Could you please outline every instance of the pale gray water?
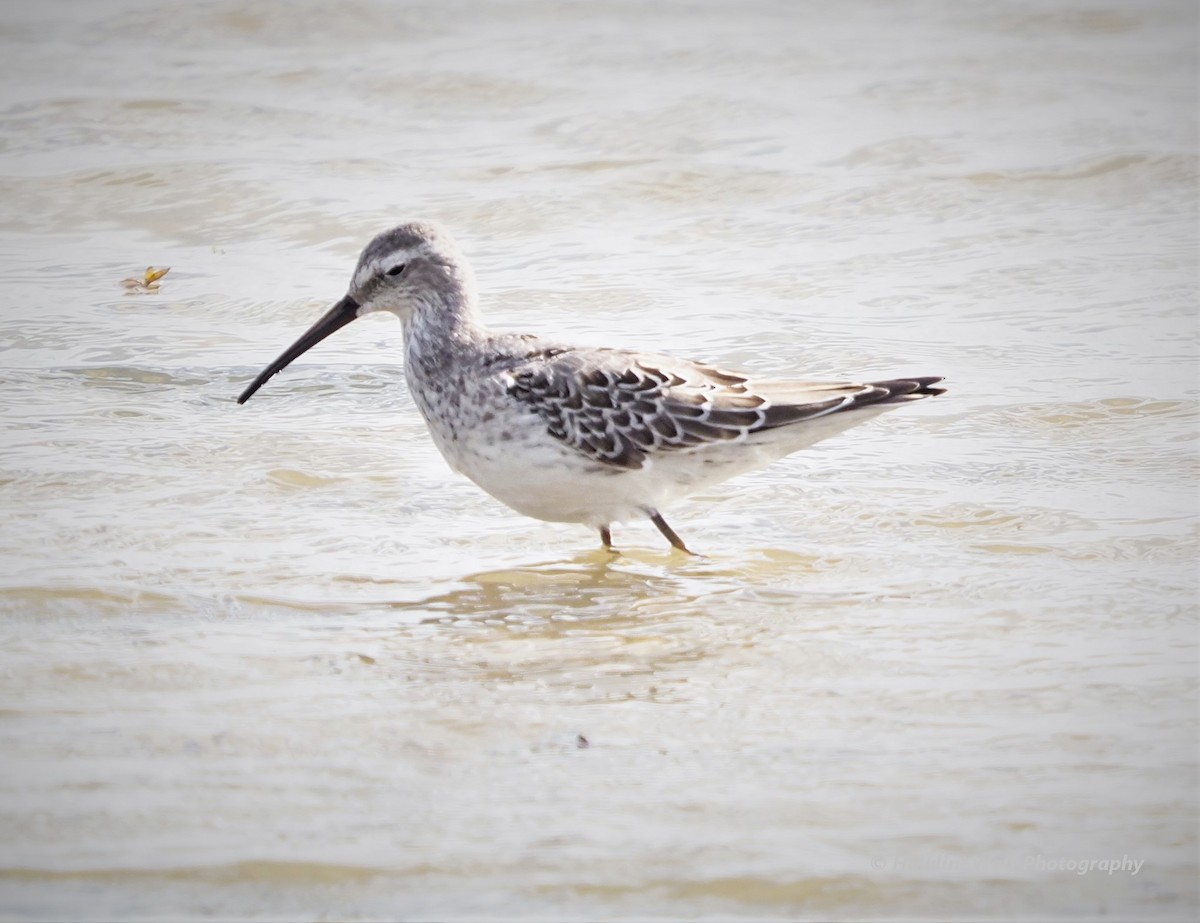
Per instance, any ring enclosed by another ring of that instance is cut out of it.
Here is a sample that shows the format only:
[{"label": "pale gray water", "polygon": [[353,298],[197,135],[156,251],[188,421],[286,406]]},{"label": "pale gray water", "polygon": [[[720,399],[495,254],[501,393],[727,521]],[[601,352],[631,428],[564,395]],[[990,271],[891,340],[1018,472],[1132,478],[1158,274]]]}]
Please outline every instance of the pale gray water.
[{"label": "pale gray water", "polygon": [[[1192,3],[823,4],[757,3],[143,3],[6,4],[0,19],[0,282],[4,306],[0,464],[0,915],[7,919],[222,918],[1195,918],[1197,899],[1197,331],[1196,10]],[[379,229],[418,215],[447,223],[474,261],[495,325],[720,360],[728,366],[807,376],[946,374],[952,390],[670,511],[669,519],[707,559],[672,559],[649,525],[622,527],[612,562],[586,529],[522,520],[449,472],[430,444],[403,384],[395,321],[369,317],[324,343],[239,408],[238,390],[343,291],[359,248]],[[126,295],[118,281],[151,265],[172,267],[156,295]]]}]

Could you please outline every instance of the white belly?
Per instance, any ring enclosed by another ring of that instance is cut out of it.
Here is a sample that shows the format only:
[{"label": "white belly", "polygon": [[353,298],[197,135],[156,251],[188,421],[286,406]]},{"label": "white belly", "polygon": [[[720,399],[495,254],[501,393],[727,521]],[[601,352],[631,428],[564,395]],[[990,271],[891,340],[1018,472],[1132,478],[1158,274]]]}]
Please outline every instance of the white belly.
[{"label": "white belly", "polygon": [[434,441],[452,466],[495,498],[523,515],[547,521],[582,523],[596,527],[646,516],[645,507],[655,508],[658,501],[653,490],[648,491],[644,472],[605,468],[564,447],[541,429],[539,420],[532,418],[539,430],[509,430],[509,437],[488,438],[481,433],[446,441],[434,436]]},{"label": "white belly", "polygon": [[[433,441],[449,465],[501,502],[524,515],[548,521],[579,522],[597,526],[641,515],[636,501],[630,498],[622,475],[605,472],[549,435],[539,417],[499,393],[465,393],[472,386],[464,381],[465,388],[438,393],[412,387],[415,400],[428,426]],[[498,388],[499,384],[483,380],[481,389]]]}]

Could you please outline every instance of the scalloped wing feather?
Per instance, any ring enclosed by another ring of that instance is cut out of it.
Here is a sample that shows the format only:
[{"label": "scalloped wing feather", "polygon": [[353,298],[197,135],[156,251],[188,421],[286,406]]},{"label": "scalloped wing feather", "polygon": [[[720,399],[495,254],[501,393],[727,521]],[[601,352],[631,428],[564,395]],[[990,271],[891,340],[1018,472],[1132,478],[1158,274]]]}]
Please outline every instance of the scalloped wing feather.
[{"label": "scalloped wing feather", "polygon": [[885,402],[908,395],[937,393],[929,386],[941,379],[919,378],[870,383],[751,380],[748,376],[711,366],[661,356],[610,350],[551,350],[505,372],[509,394],[539,416],[552,436],[594,461],[620,469],[637,470],[655,453],[696,450],[708,445],[745,440],[756,433],[790,425],[856,407]]}]

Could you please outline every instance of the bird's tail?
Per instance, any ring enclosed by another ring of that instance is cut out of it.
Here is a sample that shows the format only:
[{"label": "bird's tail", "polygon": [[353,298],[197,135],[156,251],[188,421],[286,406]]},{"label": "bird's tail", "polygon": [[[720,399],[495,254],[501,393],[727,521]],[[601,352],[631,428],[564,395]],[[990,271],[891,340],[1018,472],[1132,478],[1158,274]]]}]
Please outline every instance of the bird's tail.
[{"label": "bird's tail", "polygon": [[874,388],[882,389],[888,393],[876,396],[871,394],[856,402],[856,406],[868,406],[874,404],[890,404],[920,399],[945,393],[946,389],[933,386],[944,380],[940,375],[868,382]]}]

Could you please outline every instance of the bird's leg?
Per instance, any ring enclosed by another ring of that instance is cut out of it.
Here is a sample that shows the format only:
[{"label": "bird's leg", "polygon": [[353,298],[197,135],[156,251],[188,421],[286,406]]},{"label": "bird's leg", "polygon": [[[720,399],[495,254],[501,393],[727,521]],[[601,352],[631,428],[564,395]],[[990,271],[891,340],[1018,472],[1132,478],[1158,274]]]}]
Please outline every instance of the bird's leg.
[{"label": "bird's leg", "polygon": [[614,553],[618,552],[612,545],[611,533],[609,526],[606,525],[599,528],[601,538],[604,550]]},{"label": "bird's leg", "polygon": [[653,523],[658,529],[668,540],[674,548],[690,555],[695,555],[686,546],[680,538],[675,532],[666,522],[659,512],[655,510],[647,510]]}]

